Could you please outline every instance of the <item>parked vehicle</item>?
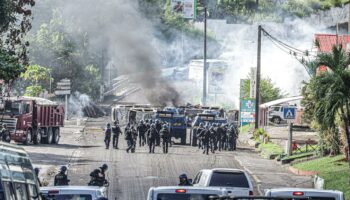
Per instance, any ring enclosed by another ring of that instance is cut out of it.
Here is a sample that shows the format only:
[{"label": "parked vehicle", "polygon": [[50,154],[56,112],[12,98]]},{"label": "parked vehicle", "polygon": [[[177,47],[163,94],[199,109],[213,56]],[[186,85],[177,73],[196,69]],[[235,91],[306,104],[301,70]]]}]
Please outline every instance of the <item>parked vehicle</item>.
[{"label": "parked vehicle", "polygon": [[192,199],[199,200],[209,200],[209,197],[218,197],[223,195],[227,195],[226,190],[221,188],[202,187],[182,186],[169,186],[165,187],[151,187],[149,190],[147,200],[194,200]]},{"label": "parked vehicle", "polygon": [[239,169],[219,168],[214,169],[204,169],[199,172],[194,179],[193,184],[196,187],[212,187],[225,188],[229,195],[244,196],[253,195],[253,186],[251,181],[248,175],[245,171]]},{"label": "parked vehicle", "polygon": [[0,142],[0,168],[1,166],[0,175],[0,199],[36,199],[40,200],[41,198],[39,194],[40,192],[38,181],[33,168],[31,161],[26,151],[21,147],[7,143]]},{"label": "parked vehicle", "polygon": [[269,189],[265,191],[265,196],[272,197],[278,197],[278,196],[294,198],[309,199],[331,200],[344,200],[344,196],[343,192],[334,190],[324,190],[305,188],[278,188],[274,189]]},{"label": "parked vehicle", "polygon": [[12,97],[4,100],[0,110],[0,123],[6,124],[10,132],[11,141],[12,140],[26,144],[35,143],[33,144],[46,143],[58,143],[60,138],[60,127],[63,127],[64,123],[64,108],[56,103],[46,99],[34,97]]},{"label": "parked vehicle", "polygon": [[96,200],[99,198],[103,197],[107,197],[107,191],[106,187],[88,186],[53,186],[49,187],[42,187],[40,188],[42,196],[43,196],[45,200],[78,200],[76,199],[83,200]]},{"label": "parked vehicle", "polygon": [[268,117],[269,121],[270,121],[276,124],[280,124],[281,122],[285,121],[284,116],[284,107],[288,106],[289,107],[294,107],[296,106],[288,105],[280,105],[278,106],[272,106],[269,108]]}]

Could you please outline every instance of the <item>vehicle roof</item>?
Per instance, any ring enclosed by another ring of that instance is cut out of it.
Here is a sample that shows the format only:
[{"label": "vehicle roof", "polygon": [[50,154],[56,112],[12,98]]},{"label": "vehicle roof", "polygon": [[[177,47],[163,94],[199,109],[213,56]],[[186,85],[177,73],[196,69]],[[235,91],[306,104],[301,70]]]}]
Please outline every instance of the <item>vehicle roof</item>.
[{"label": "vehicle roof", "polygon": [[284,192],[293,192],[297,191],[306,192],[312,192],[323,193],[327,193],[342,194],[342,192],[341,191],[333,190],[325,190],[309,188],[273,188],[275,189],[270,189],[266,190],[266,192],[270,191],[271,193]]},{"label": "vehicle roof", "polygon": [[63,190],[68,191],[72,190],[77,191],[75,190],[88,191],[95,191],[102,190],[103,188],[96,186],[50,186],[48,187],[41,187],[40,189],[41,191],[58,190]]},{"label": "vehicle roof", "polygon": [[229,168],[215,168],[211,169],[204,169],[202,170],[210,171],[214,171],[219,172],[217,171],[222,172],[245,172],[245,171],[241,169]]},{"label": "vehicle roof", "polygon": [[222,192],[223,190],[222,188],[214,187],[201,187],[185,186],[162,186],[158,187],[152,187],[153,190],[158,192],[160,191],[173,190],[180,189],[184,189],[188,191],[215,191]]}]

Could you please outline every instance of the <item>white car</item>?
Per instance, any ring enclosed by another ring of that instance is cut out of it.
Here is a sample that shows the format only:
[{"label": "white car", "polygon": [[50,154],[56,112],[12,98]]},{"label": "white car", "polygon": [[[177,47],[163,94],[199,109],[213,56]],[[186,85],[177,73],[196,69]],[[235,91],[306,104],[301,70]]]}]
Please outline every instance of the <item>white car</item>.
[{"label": "white car", "polygon": [[321,190],[317,189],[301,188],[278,188],[276,189],[271,189],[265,190],[265,196],[272,197],[291,197],[289,198],[295,197],[299,199],[304,199],[303,196],[306,199],[310,199],[310,200],[314,199],[323,200],[344,200],[344,196],[343,192],[334,190]]},{"label": "white car", "polygon": [[215,197],[224,196],[228,195],[225,189],[207,187],[203,187],[181,186],[164,186],[162,187],[151,187],[149,190],[147,200],[209,200],[209,197],[213,196]]},{"label": "white car", "polygon": [[247,173],[243,170],[238,169],[220,168],[214,169],[204,169],[199,172],[196,176],[193,182],[194,187],[212,187],[225,188],[229,195],[242,196],[246,196],[253,195],[253,186],[251,181]]},{"label": "white car", "polygon": [[107,197],[107,192],[105,187],[89,186],[52,186],[50,187],[41,187],[40,189],[42,196],[49,200],[95,200],[101,197]]}]

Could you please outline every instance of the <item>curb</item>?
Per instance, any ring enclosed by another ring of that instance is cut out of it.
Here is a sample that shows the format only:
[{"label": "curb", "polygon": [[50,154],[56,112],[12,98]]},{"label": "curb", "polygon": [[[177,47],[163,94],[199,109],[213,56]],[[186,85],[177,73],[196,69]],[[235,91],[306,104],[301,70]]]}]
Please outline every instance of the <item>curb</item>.
[{"label": "curb", "polygon": [[296,175],[303,176],[312,176],[317,175],[320,173],[316,171],[312,171],[302,170],[298,169],[291,166],[289,166],[288,170],[294,174]]}]

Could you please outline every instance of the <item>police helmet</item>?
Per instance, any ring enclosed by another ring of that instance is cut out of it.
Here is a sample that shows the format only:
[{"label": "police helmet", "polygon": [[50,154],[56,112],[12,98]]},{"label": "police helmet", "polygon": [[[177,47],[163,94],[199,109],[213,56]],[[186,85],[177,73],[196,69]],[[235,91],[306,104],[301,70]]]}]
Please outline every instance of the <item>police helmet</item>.
[{"label": "police helmet", "polygon": [[114,121],[114,125],[118,125],[118,121]]},{"label": "police helmet", "polygon": [[153,122],[151,125],[152,128],[155,128],[155,124]]},{"label": "police helmet", "polygon": [[110,123],[107,123],[107,127],[110,127]]},{"label": "police helmet", "polygon": [[107,164],[103,164],[101,167],[101,169],[106,170],[108,169],[108,165]]},{"label": "police helmet", "polygon": [[61,166],[60,171],[62,172],[66,172],[67,171],[67,167],[65,166]]},{"label": "police helmet", "polygon": [[142,124],[145,122],[142,120],[139,122]]},{"label": "police helmet", "polygon": [[40,169],[38,168],[34,168],[35,175],[36,173],[38,175],[40,171]]},{"label": "police helmet", "polygon": [[157,119],[156,118],[155,123],[159,123],[159,120]]},{"label": "police helmet", "polygon": [[198,125],[201,127],[205,126],[204,125],[202,122]]},{"label": "police helmet", "polygon": [[181,174],[179,177],[179,179],[187,179],[187,175],[185,174]]}]

